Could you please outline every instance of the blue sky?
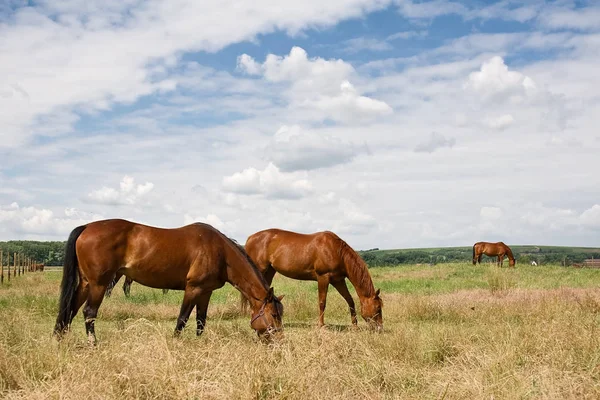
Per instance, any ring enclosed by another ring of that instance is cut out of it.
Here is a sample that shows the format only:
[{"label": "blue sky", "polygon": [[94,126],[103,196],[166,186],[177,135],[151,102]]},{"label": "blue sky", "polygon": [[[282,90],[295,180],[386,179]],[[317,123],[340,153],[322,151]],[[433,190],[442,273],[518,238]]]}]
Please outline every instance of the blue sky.
[{"label": "blue sky", "polygon": [[597,246],[600,238],[600,187],[598,177],[600,86],[597,77],[600,47],[600,6],[595,2],[553,1],[370,1],[366,0],[238,3],[179,1],[10,1],[0,6],[0,176],[0,239],[64,239],[76,225],[103,218],[123,218],[171,228],[195,221],[207,222],[242,242],[253,232],[271,227],[307,232],[332,229],[356,248],[384,248],[468,245],[480,240],[544,244]]}]

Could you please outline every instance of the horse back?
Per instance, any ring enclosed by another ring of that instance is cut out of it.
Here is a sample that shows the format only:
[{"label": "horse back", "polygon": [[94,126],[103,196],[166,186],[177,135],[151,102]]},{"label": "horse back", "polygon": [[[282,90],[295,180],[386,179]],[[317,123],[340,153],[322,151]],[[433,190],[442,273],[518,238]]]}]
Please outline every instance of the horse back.
[{"label": "horse back", "polygon": [[77,254],[80,266],[85,275],[96,275],[95,279],[102,281],[109,279],[118,271],[138,282],[151,287],[162,287],[166,286],[176,289],[184,287],[190,269],[200,256],[205,264],[219,265],[222,239],[215,229],[206,224],[194,224],[172,229],[157,228],[124,220],[115,219],[95,222],[88,224],[76,243]]},{"label": "horse back", "polygon": [[292,279],[316,280],[317,275],[331,270],[332,272],[340,267],[341,261],[339,249],[338,237],[331,232],[326,231],[309,234],[304,234],[278,229],[269,229],[252,234],[247,240],[245,248],[248,254],[263,272],[271,266],[274,270]]}]

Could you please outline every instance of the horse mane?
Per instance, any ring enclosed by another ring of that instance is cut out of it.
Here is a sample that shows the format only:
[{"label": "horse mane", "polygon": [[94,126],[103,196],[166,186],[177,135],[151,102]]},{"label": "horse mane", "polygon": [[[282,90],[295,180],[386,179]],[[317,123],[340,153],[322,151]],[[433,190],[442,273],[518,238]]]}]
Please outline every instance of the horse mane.
[{"label": "horse mane", "polygon": [[357,252],[353,249],[343,240],[336,235],[330,232],[339,242],[339,252],[348,273],[348,277],[357,290],[358,294],[358,287],[365,291],[365,296],[370,297],[375,294],[375,289],[366,264]]},{"label": "horse mane", "polygon": [[227,236],[223,234],[224,237],[239,250],[251,266],[256,272],[258,276],[264,283],[267,288],[269,288],[269,286],[266,281],[266,280],[254,262],[245,250],[245,247],[239,243],[234,239]]},{"label": "horse mane", "polygon": [[202,222],[196,222],[192,224],[202,226],[209,227],[217,232],[227,241],[231,244],[238,249],[241,254],[248,262],[254,270],[259,278],[264,283],[267,288],[269,287],[263,275],[258,268],[254,262],[250,257],[245,250],[244,246],[240,244],[234,239],[229,237],[210,225]]}]

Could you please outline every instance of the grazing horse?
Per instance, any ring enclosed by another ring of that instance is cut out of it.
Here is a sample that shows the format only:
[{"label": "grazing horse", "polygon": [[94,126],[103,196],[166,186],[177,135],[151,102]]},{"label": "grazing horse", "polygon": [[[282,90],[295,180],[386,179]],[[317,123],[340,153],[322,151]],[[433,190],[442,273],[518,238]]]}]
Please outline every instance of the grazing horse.
[{"label": "grazing horse", "polygon": [[197,335],[201,334],[205,325],[208,305],[212,292],[229,282],[249,300],[253,311],[250,324],[261,338],[271,339],[274,333],[282,329],[283,306],[251,260],[236,244],[210,225],[197,223],[174,229],[163,229],[117,219],[94,222],[75,228],[71,233],[66,244],[65,259],[57,319],[54,332],[59,338],[69,327],[73,318],[84,303],[85,326],[89,342],[95,344],[95,320],[106,290],[116,274],[122,274],[145,286],[185,291],[175,331],[177,337],[181,332],[195,306],[197,314]]},{"label": "grazing horse", "polygon": [[497,260],[498,266],[502,266],[505,255],[509,258],[509,265],[514,268],[516,261],[510,248],[502,242],[493,243],[485,242],[478,242],[473,245],[473,266],[481,262],[482,256],[484,254],[488,256],[497,256]]},{"label": "grazing horse", "polygon": [[[269,284],[277,272],[292,279],[317,281],[318,285],[319,307],[319,326],[324,326],[324,314],[329,283],[335,288],[346,301],[349,307],[353,326],[357,325],[357,321],[354,301],[346,285],[345,278],[348,278],[355,288],[361,303],[361,314],[370,327],[381,331],[383,327],[382,314],[382,301],[379,296],[380,290],[375,290],[367,266],[360,256],[344,241],[335,234],[328,231],[309,234],[302,234],[276,229],[268,229],[254,234],[249,237],[245,246],[246,252],[255,263]],[[244,298],[241,305],[244,306]]]}]

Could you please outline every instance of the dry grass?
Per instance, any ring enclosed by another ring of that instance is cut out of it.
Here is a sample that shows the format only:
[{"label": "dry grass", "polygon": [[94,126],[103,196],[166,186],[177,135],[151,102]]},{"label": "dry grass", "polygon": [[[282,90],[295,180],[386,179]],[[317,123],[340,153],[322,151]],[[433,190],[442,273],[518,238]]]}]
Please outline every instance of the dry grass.
[{"label": "dry grass", "polygon": [[[73,330],[59,345],[50,335],[54,321],[59,281],[57,273],[29,274],[0,289],[0,397],[11,399],[185,398],[196,399],[337,399],[358,398],[381,399],[517,399],[600,399],[600,290],[595,288],[559,287],[551,289],[520,287],[519,272],[489,269],[476,271],[483,288],[452,290],[429,294],[408,291],[386,292],[384,310],[385,332],[379,336],[362,329],[348,329],[349,317],[344,302],[334,290],[330,291],[326,320],[329,329],[316,329],[317,308],[315,284],[279,279],[275,281],[277,293],[286,293],[285,337],[270,347],[259,343],[249,327],[249,317],[236,315],[238,294],[230,289],[223,290],[210,306],[207,331],[198,339],[189,328],[180,339],[171,338],[181,293],[163,294],[134,284],[131,299],[125,299],[119,287],[101,308],[97,326],[99,344],[95,349],[87,347],[81,315],[76,318]],[[463,277],[453,277],[453,266],[442,267],[437,273],[409,273],[415,279],[448,279],[448,288],[460,287]],[[387,280],[398,271],[388,270],[374,273],[378,285],[385,285]],[[600,278],[598,274],[592,278],[598,288]]]}]

